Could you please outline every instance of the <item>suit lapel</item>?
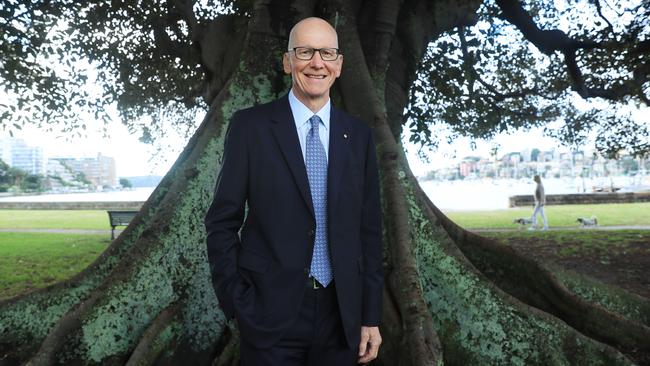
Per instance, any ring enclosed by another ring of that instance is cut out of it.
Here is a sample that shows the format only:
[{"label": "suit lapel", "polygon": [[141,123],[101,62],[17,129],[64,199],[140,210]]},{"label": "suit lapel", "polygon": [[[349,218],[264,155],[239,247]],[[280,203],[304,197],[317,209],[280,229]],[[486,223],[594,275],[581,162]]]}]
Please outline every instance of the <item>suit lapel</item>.
[{"label": "suit lapel", "polygon": [[293,117],[288,100],[288,97],[286,96],[278,100],[275,104],[273,113],[271,117],[273,134],[291,171],[300,192],[313,217],[314,215],[313,205],[311,197],[306,169]]},{"label": "suit lapel", "polygon": [[328,161],[328,200],[330,213],[335,209],[338,199],[338,195],[340,190],[341,178],[347,162],[349,159],[349,145],[351,137],[347,128],[347,122],[337,109],[332,108],[330,118],[330,135]]}]

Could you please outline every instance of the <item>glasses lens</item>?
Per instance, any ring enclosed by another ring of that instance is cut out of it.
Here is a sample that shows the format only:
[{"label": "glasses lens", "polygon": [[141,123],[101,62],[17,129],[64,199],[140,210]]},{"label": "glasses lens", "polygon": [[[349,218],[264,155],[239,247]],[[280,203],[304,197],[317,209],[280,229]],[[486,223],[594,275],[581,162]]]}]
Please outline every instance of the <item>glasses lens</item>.
[{"label": "glasses lens", "polygon": [[337,50],[334,48],[325,48],[320,50],[320,54],[322,59],[327,61],[331,61],[336,59],[338,55]]},{"label": "glasses lens", "polygon": [[310,60],[312,57],[314,53],[314,49],[302,47],[298,47],[294,49],[295,54],[298,59],[305,60]]}]

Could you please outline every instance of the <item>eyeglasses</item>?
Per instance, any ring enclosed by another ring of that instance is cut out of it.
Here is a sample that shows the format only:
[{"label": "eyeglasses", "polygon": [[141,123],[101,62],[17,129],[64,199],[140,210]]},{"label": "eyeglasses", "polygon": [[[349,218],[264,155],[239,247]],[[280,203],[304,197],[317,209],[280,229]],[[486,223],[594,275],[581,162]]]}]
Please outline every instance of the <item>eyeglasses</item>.
[{"label": "eyeglasses", "polygon": [[306,47],[296,47],[287,51],[292,52],[293,51],[297,59],[307,61],[312,59],[316,51],[318,51],[322,60],[325,61],[333,61],[337,59],[340,54],[338,48],[322,48],[318,49]]}]

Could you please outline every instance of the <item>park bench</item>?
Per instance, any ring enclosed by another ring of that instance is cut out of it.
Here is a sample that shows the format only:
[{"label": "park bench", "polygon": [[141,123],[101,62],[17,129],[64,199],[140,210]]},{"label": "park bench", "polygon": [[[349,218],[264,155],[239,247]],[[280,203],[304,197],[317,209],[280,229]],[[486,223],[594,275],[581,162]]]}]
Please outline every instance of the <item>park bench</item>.
[{"label": "park bench", "polygon": [[114,234],[116,226],[128,226],[130,222],[136,215],[140,211],[107,211],[109,216],[110,224],[112,228],[111,233],[111,240],[114,240],[115,236]]}]

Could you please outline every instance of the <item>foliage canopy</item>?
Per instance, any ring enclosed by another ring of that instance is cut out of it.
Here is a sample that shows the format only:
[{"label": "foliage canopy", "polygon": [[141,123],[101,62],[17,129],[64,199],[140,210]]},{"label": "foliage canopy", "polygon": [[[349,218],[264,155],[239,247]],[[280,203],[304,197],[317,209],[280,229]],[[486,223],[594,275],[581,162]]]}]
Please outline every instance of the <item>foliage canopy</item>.
[{"label": "foliage canopy", "polygon": [[[589,1],[549,2],[488,0],[480,8],[474,25],[456,28],[431,42],[410,89],[410,100],[402,122],[410,131],[411,141],[434,147],[438,142],[437,126],[447,126],[452,138],[460,135],[486,139],[498,133],[540,126],[565,144],[578,146],[584,143],[590,133],[595,133],[597,149],[611,157],[625,149],[639,155],[650,153],[650,135],[647,121],[633,120],[630,110],[650,105],[650,25],[650,6],[644,1]],[[224,1],[216,5],[205,2],[166,1],[86,2],[40,0],[28,2],[9,1],[0,5],[0,85],[5,101],[0,104],[0,127],[11,132],[28,122],[46,127],[59,123],[72,132],[86,129],[87,112],[106,123],[110,118],[112,107],[116,105],[124,123],[133,131],[141,131],[143,140],[149,141],[164,133],[168,120],[174,128],[187,128],[196,109],[205,109],[214,97],[210,85],[220,78],[221,55],[214,55],[208,30],[224,17],[248,18],[252,6],[249,1]]]}]

